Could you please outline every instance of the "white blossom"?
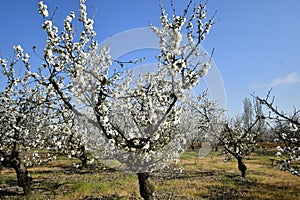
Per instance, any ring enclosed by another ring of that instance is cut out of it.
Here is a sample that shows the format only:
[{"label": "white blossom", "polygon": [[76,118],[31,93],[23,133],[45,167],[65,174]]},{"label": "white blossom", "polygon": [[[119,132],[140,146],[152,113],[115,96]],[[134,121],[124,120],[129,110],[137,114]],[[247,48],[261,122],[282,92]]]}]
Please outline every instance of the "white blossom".
[{"label": "white blossom", "polygon": [[18,53],[22,53],[23,51],[22,47],[20,45],[17,45],[13,46],[14,50]]},{"label": "white blossom", "polygon": [[39,1],[38,3],[39,9],[39,13],[44,17],[48,17],[49,14],[47,9],[47,5],[42,2],[44,1]]},{"label": "white blossom", "polygon": [[210,70],[211,64],[208,62],[207,62],[203,64],[200,68],[198,72],[198,74],[202,77],[206,76],[208,72],[209,68]]},{"label": "white blossom", "polygon": [[281,153],[280,152],[276,152],[275,156],[276,155],[277,156],[281,156]]},{"label": "white blossom", "polygon": [[298,129],[297,125],[296,125],[293,123],[289,123],[290,129],[291,131],[296,132]]}]

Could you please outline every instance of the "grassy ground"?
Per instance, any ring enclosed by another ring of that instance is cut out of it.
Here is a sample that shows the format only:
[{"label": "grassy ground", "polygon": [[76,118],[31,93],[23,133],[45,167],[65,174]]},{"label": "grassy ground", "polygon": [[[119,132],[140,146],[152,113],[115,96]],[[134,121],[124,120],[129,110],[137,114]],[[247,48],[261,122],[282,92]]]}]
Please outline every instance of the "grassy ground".
[{"label": "grassy ground", "polygon": [[[300,199],[300,177],[291,175],[287,172],[280,171],[272,167],[268,156],[260,156],[256,154],[246,159],[245,162],[248,168],[246,179],[241,178],[235,160],[225,163],[220,155],[210,155],[195,159],[197,154],[188,150],[180,159],[179,163],[161,171],[151,174],[151,180],[155,186],[157,199],[265,199]],[[62,199],[66,200],[83,199],[141,199],[139,194],[137,176],[134,174],[125,173],[110,169],[100,166],[82,170],[77,170],[72,167],[72,161],[68,160],[60,159],[39,167],[31,168],[30,171],[34,179],[33,188],[33,193],[30,199]],[[21,196],[22,191],[16,184],[16,177],[14,171],[10,169],[2,169],[0,181],[0,199],[25,199]]]}]

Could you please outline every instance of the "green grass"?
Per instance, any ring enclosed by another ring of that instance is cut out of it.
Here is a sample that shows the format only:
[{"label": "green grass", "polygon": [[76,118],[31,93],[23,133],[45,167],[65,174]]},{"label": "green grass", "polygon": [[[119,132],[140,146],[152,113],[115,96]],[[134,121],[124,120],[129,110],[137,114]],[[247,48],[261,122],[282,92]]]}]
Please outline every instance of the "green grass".
[{"label": "green grass", "polygon": [[[180,161],[177,165],[173,164],[172,167],[156,172],[151,175],[151,180],[155,187],[156,193],[159,199],[222,199],[226,197],[228,199],[297,199],[300,195],[300,178],[279,170],[272,168],[267,156],[254,154],[244,160],[247,167],[246,179],[241,178],[235,159],[224,164],[222,156],[217,153],[212,152],[206,157],[197,157],[197,152],[188,151],[180,157]],[[33,186],[33,193],[30,199],[58,199],[67,200],[104,197],[107,199],[140,199],[138,182],[136,174],[120,172],[106,168],[101,165],[87,169],[79,170],[72,167],[73,162],[60,156],[60,159],[44,165],[29,169],[34,179]],[[19,190],[15,190],[16,186],[16,179],[15,172],[11,169],[2,169],[0,180],[0,199],[20,199],[20,194]],[[171,169],[184,167],[183,173],[173,172],[169,170]],[[2,195],[1,191],[10,192],[10,195]]]},{"label": "green grass", "polygon": [[72,189],[73,193],[78,193],[86,195],[99,191],[99,190],[105,188],[103,189],[108,189],[108,185],[102,184],[100,183],[102,182],[90,182],[79,180],[80,181],[76,181],[72,186]]},{"label": "green grass", "polygon": [[0,184],[3,185],[9,184],[15,182],[16,181],[16,177],[12,175],[8,175],[8,176],[1,175]]}]

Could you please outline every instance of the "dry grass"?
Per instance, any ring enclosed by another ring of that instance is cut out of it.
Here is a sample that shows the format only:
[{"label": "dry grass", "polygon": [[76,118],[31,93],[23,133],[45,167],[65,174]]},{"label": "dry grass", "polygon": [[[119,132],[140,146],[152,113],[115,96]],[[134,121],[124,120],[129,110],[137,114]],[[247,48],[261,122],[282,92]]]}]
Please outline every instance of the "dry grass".
[{"label": "dry grass", "polygon": [[[225,163],[220,155],[210,155],[206,157],[195,159],[196,152],[186,152],[181,158],[179,163],[163,170],[152,174],[152,181],[155,186],[157,199],[300,199],[300,177],[291,175],[287,172],[280,171],[272,167],[269,160],[266,156],[253,155],[245,160],[248,170],[246,179],[241,178],[235,160]],[[63,200],[86,199],[140,199],[138,187],[137,175],[120,172],[100,166],[83,170],[77,170],[72,167],[72,161],[61,159],[43,166],[29,169],[34,179],[33,188],[33,193],[30,199],[59,199]],[[20,188],[16,186],[16,179],[14,171],[10,169],[3,169],[1,173],[0,184],[0,199],[22,199]]]}]

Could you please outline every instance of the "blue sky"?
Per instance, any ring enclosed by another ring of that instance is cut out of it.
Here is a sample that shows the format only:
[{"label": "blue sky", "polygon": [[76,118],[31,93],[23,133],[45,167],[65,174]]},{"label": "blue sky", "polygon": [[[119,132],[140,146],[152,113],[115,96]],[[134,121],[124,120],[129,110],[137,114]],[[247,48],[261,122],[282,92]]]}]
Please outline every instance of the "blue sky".
[{"label": "blue sky", "polygon": [[[271,86],[273,89],[272,94],[276,96],[275,101],[278,108],[287,112],[291,112],[294,106],[300,110],[300,11],[300,1],[296,0],[247,0],[208,0],[209,17],[217,10],[216,18],[218,20],[203,45],[209,53],[215,47],[214,60],[221,74],[226,91],[228,115],[232,116],[241,112],[243,107],[242,102],[245,97],[249,97],[252,92],[264,97]],[[95,29],[97,33],[97,39],[101,41],[120,32],[149,25],[149,23],[158,24],[160,15],[159,0],[125,0],[87,0],[88,12],[92,15],[97,11],[95,19]],[[41,28],[42,18],[38,13],[37,1],[12,0],[8,1],[1,1],[0,12],[0,54],[5,57],[13,54],[12,45],[21,44],[25,51],[32,52],[30,48],[34,45],[40,49],[44,47],[45,34]],[[53,22],[62,26],[62,19],[72,10],[78,11],[79,0],[43,0],[49,6],[50,16],[56,7],[59,7]],[[179,14],[188,1],[174,0],[175,6]],[[165,5],[169,2],[165,0]]]}]

